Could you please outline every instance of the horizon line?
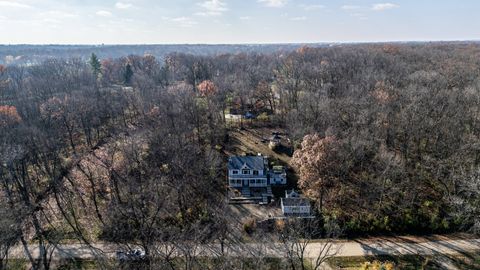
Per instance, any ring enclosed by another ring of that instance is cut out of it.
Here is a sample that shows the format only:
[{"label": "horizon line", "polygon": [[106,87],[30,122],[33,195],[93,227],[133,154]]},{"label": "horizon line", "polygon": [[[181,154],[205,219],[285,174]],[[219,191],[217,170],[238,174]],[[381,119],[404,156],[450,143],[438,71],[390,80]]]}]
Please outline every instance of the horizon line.
[{"label": "horizon line", "polygon": [[179,45],[188,46],[217,46],[240,45],[281,45],[309,45],[348,44],[373,44],[396,43],[445,43],[468,42],[480,42],[480,38],[476,39],[450,39],[428,40],[395,40],[373,41],[329,41],[307,42],[251,42],[229,43],[191,43],[187,42],[183,43],[179,42],[180,43],[10,43],[0,43],[0,46],[95,46],[99,47],[104,46],[170,46],[174,45],[179,46]]}]

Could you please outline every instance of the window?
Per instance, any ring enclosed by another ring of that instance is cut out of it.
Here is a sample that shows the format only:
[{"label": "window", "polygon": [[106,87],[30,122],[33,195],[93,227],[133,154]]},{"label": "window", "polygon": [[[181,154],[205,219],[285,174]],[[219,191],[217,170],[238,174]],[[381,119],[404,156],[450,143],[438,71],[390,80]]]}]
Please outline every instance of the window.
[{"label": "window", "polygon": [[242,180],[236,180],[237,182],[237,184],[242,184]]},{"label": "window", "polygon": [[236,180],[230,180],[230,184],[233,185],[236,183]]},{"label": "window", "polygon": [[247,175],[251,174],[250,173],[250,170],[242,170],[242,174]]},{"label": "window", "polygon": [[251,179],[250,182],[251,184],[255,184],[255,180],[253,179]]},{"label": "window", "polygon": [[258,175],[259,174],[258,170],[253,170],[253,175]]},{"label": "window", "polygon": [[238,174],[238,170],[233,170],[232,173],[233,175],[237,175]]},{"label": "window", "polygon": [[261,184],[262,182],[262,180],[261,179],[257,179],[256,182],[257,184]]}]

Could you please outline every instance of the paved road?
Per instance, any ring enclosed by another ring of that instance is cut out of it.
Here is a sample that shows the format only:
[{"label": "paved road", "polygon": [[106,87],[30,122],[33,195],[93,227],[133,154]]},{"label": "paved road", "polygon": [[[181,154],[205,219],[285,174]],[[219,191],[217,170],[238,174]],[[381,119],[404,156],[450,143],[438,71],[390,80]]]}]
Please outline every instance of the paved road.
[{"label": "paved road", "polygon": [[[467,240],[452,240],[434,241],[419,243],[412,243],[388,241],[362,242],[356,241],[352,241],[341,244],[335,244],[337,249],[339,250],[336,255],[340,257],[345,256],[355,256],[378,255],[402,255],[415,254],[424,255],[447,254],[456,254],[474,251],[480,251],[480,239],[471,239]],[[318,253],[322,245],[314,243],[307,247],[309,254],[314,255]]]},{"label": "paved road", "polygon": [[[418,243],[407,243],[403,241],[398,242],[391,240],[363,241],[357,241],[337,242],[332,244],[328,250],[329,254],[336,257],[353,256],[378,255],[403,255],[414,254],[425,255],[448,254],[458,254],[475,251],[480,251],[480,239],[464,239],[462,240],[451,240],[433,241]],[[54,253],[54,258],[72,258],[93,259],[100,254],[103,256],[114,257],[117,246],[113,245],[103,244],[96,244],[94,247],[102,252],[96,254],[92,249],[80,244],[60,245]],[[230,255],[237,256],[252,257],[261,251],[269,257],[285,257],[281,244],[274,244],[270,243],[268,246],[257,244],[248,244],[242,247],[242,251],[238,251],[239,249],[227,251]],[[315,258],[323,251],[325,253],[325,244],[319,242],[307,244],[306,253],[306,257]],[[195,248],[195,254],[202,256],[212,256],[221,249],[219,246],[199,246]],[[23,247],[17,246],[11,250],[10,258],[25,258]],[[33,245],[29,248],[34,256],[38,256],[38,248]]]}]

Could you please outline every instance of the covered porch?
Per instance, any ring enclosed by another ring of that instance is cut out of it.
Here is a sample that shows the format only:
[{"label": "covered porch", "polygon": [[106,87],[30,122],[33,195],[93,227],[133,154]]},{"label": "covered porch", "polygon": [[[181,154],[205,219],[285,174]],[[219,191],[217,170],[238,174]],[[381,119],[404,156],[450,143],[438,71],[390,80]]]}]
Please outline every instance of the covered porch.
[{"label": "covered porch", "polygon": [[266,178],[262,178],[260,179],[230,179],[229,182],[229,186],[232,187],[238,188],[247,187],[266,187],[268,186],[268,182]]}]

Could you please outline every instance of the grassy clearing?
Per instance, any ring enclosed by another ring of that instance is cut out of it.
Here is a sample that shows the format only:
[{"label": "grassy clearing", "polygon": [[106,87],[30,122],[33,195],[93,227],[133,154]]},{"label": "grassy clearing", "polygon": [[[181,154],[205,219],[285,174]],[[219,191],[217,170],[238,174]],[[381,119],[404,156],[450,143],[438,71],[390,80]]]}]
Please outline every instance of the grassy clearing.
[{"label": "grassy clearing", "polygon": [[335,269],[347,269],[351,270],[356,269],[360,269],[363,263],[368,262],[378,261],[385,262],[391,262],[395,263],[396,268],[401,269],[423,269],[422,267],[424,266],[425,260],[422,256],[402,256],[398,257],[388,256],[367,256],[365,257],[341,257],[333,258],[329,260],[329,264]]},{"label": "grassy clearing", "polygon": [[363,263],[376,261],[385,262],[393,262],[396,269],[418,270],[422,269],[444,269],[445,263],[451,266],[457,267],[459,269],[480,270],[480,252],[473,252],[468,254],[456,255],[451,255],[425,256],[415,255],[393,256],[384,256],[386,255],[378,256],[354,257],[341,257],[331,258],[328,262],[332,268],[336,269],[353,270],[362,269],[361,267]]},{"label": "grassy clearing", "polygon": [[[108,269],[117,269],[117,263],[112,260],[99,261],[93,260],[77,259],[71,258],[73,259],[53,260],[51,263],[51,269],[62,270],[85,270]],[[9,259],[6,269],[11,270],[25,270],[30,269],[30,264],[28,260],[24,259]]]},{"label": "grassy clearing", "polygon": [[72,259],[70,260],[61,261],[56,269],[61,270],[90,270],[99,269],[100,267],[99,263],[95,261],[91,260]]},{"label": "grassy clearing", "polygon": [[[447,255],[429,256],[412,255],[396,256],[383,256],[349,257],[338,257],[329,259],[328,262],[332,269],[355,270],[363,269],[362,266],[365,262],[390,262],[394,263],[396,269],[416,270],[431,269],[435,270],[445,269],[445,262],[452,267],[459,269],[480,270],[480,250],[477,252],[473,252],[462,254],[446,256]],[[237,269],[251,270],[289,269],[288,263],[285,259],[277,258],[242,258],[230,257],[228,258],[196,258],[188,262],[180,258],[167,262],[160,260],[154,260],[153,265],[159,269],[164,269],[174,267],[174,269],[182,269],[188,264],[192,269]],[[52,269],[65,270],[123,269],[145,269],[143,265],[136,263],[120,265],[116,262],[112,260],[99,262],[92,260],[71,259],[56,262],[52,262]],[[24,270],[29,269],[27,260],[13,259],[9,261],[7,269],[12,270]],[[312,268],[307,262],[307,270]]]},{"label": "grassy clearing", "polygon": [[23,270],[27,269],[28,261],[23,259],[9,259],[8,262],[6,269],[11,270]]},{"label": "grassy clearing", "polygon": [[[247,258],[228,257],[224,258],[197,258],[193,260],[186,261],[181,259],[176,259],[172,260],[168,263],[164,261],[155,263],[154,269],[189,269],[196,270],[213,269],[252,270],[286,270],[291,269],[290,262],[283,258],[262,257],[256,258]],[[142,269],[140,265],[125,265],[118,269]],[[304,265],[306,270],[310,270],[313,269],[307,260]],[[301,269],[301,265],[299,261],[295,261],[295,265],[296,269]]]}]

